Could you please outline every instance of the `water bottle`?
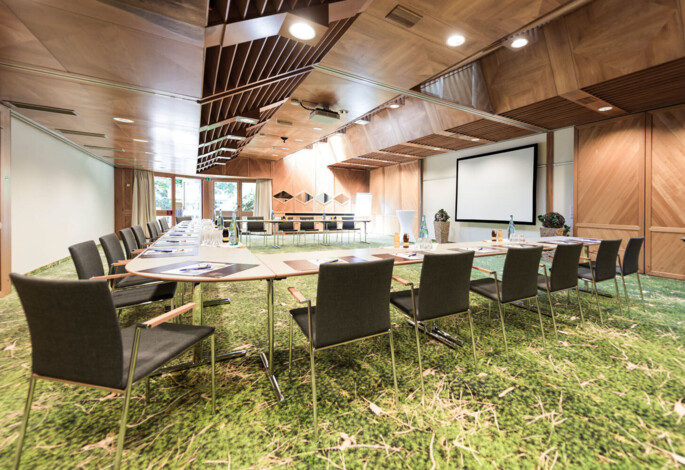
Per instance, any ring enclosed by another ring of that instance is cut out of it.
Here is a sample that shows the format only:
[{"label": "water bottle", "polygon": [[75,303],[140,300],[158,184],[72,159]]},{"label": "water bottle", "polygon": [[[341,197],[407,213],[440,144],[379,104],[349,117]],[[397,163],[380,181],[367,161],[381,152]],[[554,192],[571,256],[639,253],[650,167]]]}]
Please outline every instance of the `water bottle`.
[{"label": "water bottle", "polygon": [[507,239],[511,242],[516,231],[514,224],[513,217],[513,215],[510,215],[510,220],[508,225],[507,234]]},{"label": "water bottle", "polygon": [[238,232],[236,218],[235,211],[234,211],[232,216],[230,234],[230,238],[233,239],[231,243],[229,239],[229,242],[231,245],[236,245],[238,241]]},{"label": "water bottle", "polygon": [[429,235],[426,222],[426,218],[423,214],[420,230],[420,238],[428,238]]},{"label": "water bottle", "polygon": [[323,209],[322,215],[322,219],[325,220],[326,220],[326,218],[325,209]]}]

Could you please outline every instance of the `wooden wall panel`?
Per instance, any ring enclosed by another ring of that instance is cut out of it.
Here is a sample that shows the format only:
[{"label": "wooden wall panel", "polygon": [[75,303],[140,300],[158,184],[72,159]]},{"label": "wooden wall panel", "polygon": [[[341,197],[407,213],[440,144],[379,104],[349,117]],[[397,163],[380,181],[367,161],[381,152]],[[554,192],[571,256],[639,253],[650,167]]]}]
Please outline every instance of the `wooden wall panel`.
[{"label": "wooden wall panel", "polygon": [[384,221],[384,192],[385,180],[383,167],[369,172],[369,191],[372,195],[372,213],[373,215],[369,230],[374,233],[383,233]]},{"label": "wooden wall panel", "polygon": [[396,211],[402,208],[401,168],[399,166],[390,166],[383,169],[385,180],[383,197],[384,201],[383,210],[384,208],[384,224],[383,226],[384,234],[390,234],[399,231],[399,223],[396,215]]},{"label": "wooden wall panel", "polygon": [[335,196],[343,195],[349,198],[346,203],[334,202],[334,207],[336,212],[355,212],[355,202],[356,194],[360,192],[369,193],[369,172],[364,170],[357,170],[335,169],[332,170],[334,177],[334,192]]},{"label": "wooden wall panel", "polygon": [[579,236],[599,238],[623,238],[622,249],[630,236],[640,236],[644,234],[644,221],[645,139],[645,115],[641,114],[614,119],[576,128],[576,139],[574,165],[574,233]]},{"label": "wooden wall panel", "polygon": [[420,224],[420,215],[421,193],[420,187],[421,183],[420,166],[421,162],[417,161],[400,165],[401,175],[400,185],[401,209],[416,210],[417,215],[414,219],[412,227],[416,237],[418,235]]},{"label": "wooden wall panel", "polygon": [[651,124],[651,147],[647,153],[647,177],[646,194],[647,200],[646,219],[647,231],[646,236],[647,272],[659,275],[665,275],[685,280],[685,243],[681,240],[685,233],[685,107],[678,107],[649,113]]},{"label": "wooden wall panel", "polygon": [[390,235],[399,231],[399,224],[396,213],[397,210],[417,210],[417,216],[413,223],[413,229],[418,237],[421,190],[420,162],[412,162],[410,163],[376,169],[370,172],[370,191],[373,197],[372,206],[373,219],[371,230],[375,233]]},{"label": "wooden wall panel", "polygon": [[133,169],[114,168],[114,214],[115,218],[114,223],[115,231],[118,235],[119,230],[131,226],[132,216],[133,177]]}]

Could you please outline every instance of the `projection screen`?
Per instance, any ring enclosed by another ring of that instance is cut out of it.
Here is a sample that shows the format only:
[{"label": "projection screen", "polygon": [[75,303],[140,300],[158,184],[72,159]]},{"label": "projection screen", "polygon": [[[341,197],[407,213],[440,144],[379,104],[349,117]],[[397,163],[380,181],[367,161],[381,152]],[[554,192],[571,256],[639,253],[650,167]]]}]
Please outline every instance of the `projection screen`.
[{"label": "projection screen", "polygon": [[457,178],[455,220],[465,222],[508,223],[511,214],[516,224],[536,225],[536,183],[537,161],[537,144],[526,146],[464,158],[457,160]]}]

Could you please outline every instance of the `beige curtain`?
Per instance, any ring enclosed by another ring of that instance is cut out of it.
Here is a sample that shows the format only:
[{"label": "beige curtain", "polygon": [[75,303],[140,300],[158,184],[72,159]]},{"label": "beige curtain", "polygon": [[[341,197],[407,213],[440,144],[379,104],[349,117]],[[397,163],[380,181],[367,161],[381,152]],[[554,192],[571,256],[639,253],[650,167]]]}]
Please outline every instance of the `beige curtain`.
[{"label": "beige curtain", "polygon": [[255,207],[254,216],[261,216],[267,219],[270,217],[272,208],[272,180],[257,180],[255,194]]},{"label": "beige curtain", "polygon": [[133,196],[132,205],[132,225],[141,225],[147,233],[147,223],[156,219],[156,212],[154,186],[154,176],[152,172],[143,170],[134,170]]}]

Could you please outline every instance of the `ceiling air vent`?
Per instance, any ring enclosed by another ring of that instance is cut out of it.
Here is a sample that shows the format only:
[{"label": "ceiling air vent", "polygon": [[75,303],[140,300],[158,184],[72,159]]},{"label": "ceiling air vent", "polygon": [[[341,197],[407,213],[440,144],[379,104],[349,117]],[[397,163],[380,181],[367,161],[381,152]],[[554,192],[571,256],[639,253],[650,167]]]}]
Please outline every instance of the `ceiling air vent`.
[{"label": "ceiling air vent", "polygon": [[410,28],[415,25],[418,21],[422,19],[422,16],[398,4],[386,17],[386,18],[403,26],[407,28]]},{"label": "ceiling air vent", "polygon": [[75,135],[87,137],[105,138],[106,140],[107,136],[105,134],[82,131],[63,129],[55,129],[58,131],[63,134]]},{"label": "ceiling air vent", "polygon": [[15,108],[25,109],[37,111],[48,112],[68,115],[79,116],[74,110],[34,104],[14,101],[5,101],[10,105]]}]

